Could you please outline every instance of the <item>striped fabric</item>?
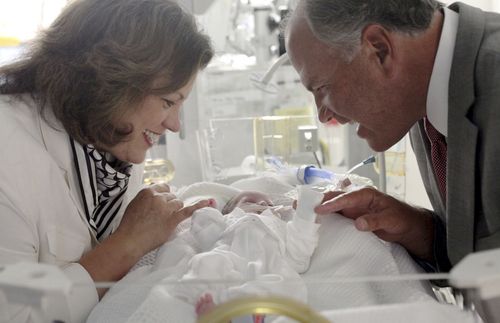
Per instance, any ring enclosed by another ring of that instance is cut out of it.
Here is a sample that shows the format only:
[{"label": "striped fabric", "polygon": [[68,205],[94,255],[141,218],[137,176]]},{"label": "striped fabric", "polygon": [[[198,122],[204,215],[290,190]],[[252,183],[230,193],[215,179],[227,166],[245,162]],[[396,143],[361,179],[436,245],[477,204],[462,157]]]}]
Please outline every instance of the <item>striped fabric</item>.
[{"label": "striped fabric", "polygon": [[79,181],[81,193],[87,220],[91,229],[94,231],[98,240],[101,241],[111,234],[112,224],[122,205],[124,196],[128,186],[128,182],[132,168],[132,164],[121,161],[117,159],[108,153],[101,153],[91,145],[87,145],[83,146],[71,138],[71,143],[75,165]]}]

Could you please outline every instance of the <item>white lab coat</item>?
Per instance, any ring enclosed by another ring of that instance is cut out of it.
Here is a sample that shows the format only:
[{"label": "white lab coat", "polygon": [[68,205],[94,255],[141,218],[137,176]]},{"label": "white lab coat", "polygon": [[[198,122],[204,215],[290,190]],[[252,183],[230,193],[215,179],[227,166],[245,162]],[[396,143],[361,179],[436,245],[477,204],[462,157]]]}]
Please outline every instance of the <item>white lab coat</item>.
[{"label": "white lab coat", "polygon": [[[20,101],[10,96],[0,95],[0,145],[2,149],[0,156],[0,265],[23,261],[44,263],[58,265],[71,281],[81,283],[72,292],[68,299],[71,322],[82,322],[99,300],[93,282],[87,271],[77,262],[83,254],[91,249],[97,244],[97,240],[89,228],[85,215],[76,171],[73,162],[73,157],[68,136],[59,122],[50,111],[48,115],[49,124],[42,119],[28,94]],[[126,206],[139,189],[142,176],[142,167],[134,166],[127,193],[121,210],[113,225],[116,228]],[[10,322],[28,322],[32,320],[29,308],[9,306]],[[83,189],[90,190],[90,186]]]}]

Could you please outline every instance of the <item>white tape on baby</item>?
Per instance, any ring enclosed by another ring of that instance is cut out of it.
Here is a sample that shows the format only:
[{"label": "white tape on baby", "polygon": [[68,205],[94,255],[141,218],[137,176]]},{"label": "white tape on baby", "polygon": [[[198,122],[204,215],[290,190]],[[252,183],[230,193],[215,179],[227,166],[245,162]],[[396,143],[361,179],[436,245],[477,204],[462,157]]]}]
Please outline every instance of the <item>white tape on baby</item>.
[{"label": "white tape on baby", "polygon": [[322,202],[324,194],[316,191],[306,186],[300,186],[298,190],[298,196],[296,212],[296,216],[306,221],[313,222],[315,221],[316,217],[314,210],[314,208]]}]

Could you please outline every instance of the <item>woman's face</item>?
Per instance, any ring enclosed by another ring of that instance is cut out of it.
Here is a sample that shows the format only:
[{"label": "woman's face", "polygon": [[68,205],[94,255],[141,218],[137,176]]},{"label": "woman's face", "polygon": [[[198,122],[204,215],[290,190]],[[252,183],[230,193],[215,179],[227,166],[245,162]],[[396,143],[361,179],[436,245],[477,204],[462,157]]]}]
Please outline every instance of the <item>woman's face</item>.
[{"label": "woman's face", "polygon": [[127,114],[120,120],[120,124],[133,125],[133,131],[129,136],[127,140],[111,147],[104,147],[104,149],[120,160],[136,164],[142,163],[145,159],[147,150],[153,146],[158,141],[159,137],[167,131],[178,132],[180,128],[179,114],[183,103],[191,91],[195,80],[196,74],[185,86],[175,92],[162,95],[148,95],[138,107]]}]

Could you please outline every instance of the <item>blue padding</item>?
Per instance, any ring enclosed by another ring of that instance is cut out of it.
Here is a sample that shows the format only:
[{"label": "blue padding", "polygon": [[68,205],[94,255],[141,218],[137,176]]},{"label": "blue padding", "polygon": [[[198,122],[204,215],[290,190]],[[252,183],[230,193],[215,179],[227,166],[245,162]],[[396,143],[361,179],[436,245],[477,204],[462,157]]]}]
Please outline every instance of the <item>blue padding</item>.
[{"label": "blue padding", "polygon": [[304,182],[307,184],[311,183],[314,179],[314,178],[318,179],[319,178],[327,180],[332,180],[334,176],[332,172],[322,169],[315,168],[314,166],[309,166],[305,169],[304,174]]}]

